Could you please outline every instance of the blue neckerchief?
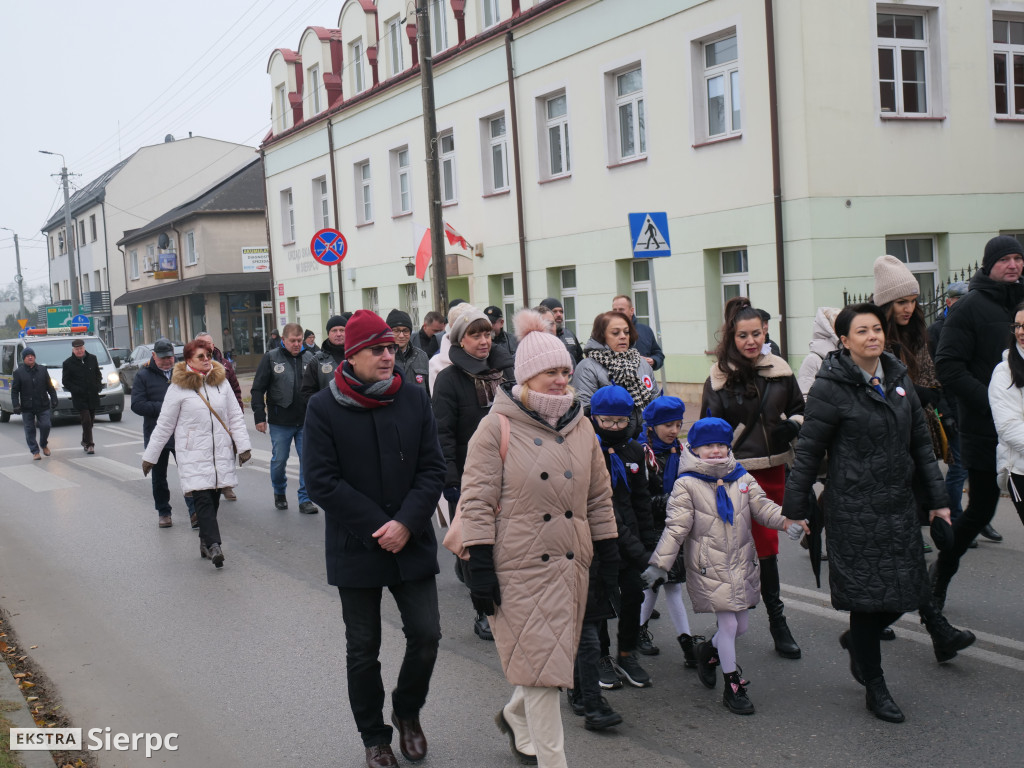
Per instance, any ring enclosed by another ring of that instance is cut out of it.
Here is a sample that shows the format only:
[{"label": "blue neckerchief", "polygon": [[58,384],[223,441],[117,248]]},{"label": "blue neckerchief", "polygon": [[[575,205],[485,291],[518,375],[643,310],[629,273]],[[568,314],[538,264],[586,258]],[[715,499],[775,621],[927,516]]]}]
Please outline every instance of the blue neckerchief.
[{"label": "blue neckerchief", "polygon": [[613,489],[617,486],[620,480],[628,484],[628,478],[625,466],[622,460],[612,448],[604,446],[600,436],[598,434],[597,438],[602,450],[609,458],[610,471]]},{"label": "blue neckerchief", "polygon": [[687,471],[680,474],[680,476],[689,476],[712,483],[716,484],[716,501],[717,511],[721,519],[726,523],[733,524],[734,518],[734,508],[724,484],[728,482],[734,482],[744,475],[747,471],[737,462],[734,469],[722,478],[720,483],[718,478],[693,471]]},{"label": "blue neckerchief", "polygon": [[660,440],[653,429],[645,429],[638,441],[649,444],[656,456],[668,454],[663,476],[663,493],[670,493],[678,474],[681,445],[678,439],[672,443],[666,443]]}]

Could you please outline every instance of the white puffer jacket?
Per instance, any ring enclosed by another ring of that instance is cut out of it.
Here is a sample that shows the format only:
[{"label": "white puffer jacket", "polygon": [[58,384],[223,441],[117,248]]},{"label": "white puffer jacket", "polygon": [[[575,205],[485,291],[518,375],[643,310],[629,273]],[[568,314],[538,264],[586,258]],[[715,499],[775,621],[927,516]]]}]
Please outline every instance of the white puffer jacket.
[{"label": "white puffer jacket", "polygon": [[840,310],[835,308],[827,307],[818,307],[813,323],[812,330],[812,338],[808,345],[810,352],[801,364],[797,377],[798,383],[805,400],[825,357],[831,352],[838,348],[839,341],[834,331],[834,321]]},{"label": "white puffer jacket", "polygon": [[1003,361],[996,366],[991,377],[988,390],[990,405],[998,438],[996,461],[1000,487],[1006,490],[1009,473],[1024,475],[1024,390],[1013,384],[1008,361],[1008,354],[1021,354],[1013,347],[1003,352]]},{"label": "white puffer jacket", "polygon": [[[751,516],[767,528],[782,529],[784,518],[780,506],[768,499],[752,475],[746,473],[737,480],[725,484],[734,511],[732,525],[723,521],[717,512],[716,484],[693,477],[677,477],[668,503],[666,527],[649,562],[667,571],[671,568],[685,540],[689,539],[685,549],[686,585],[695,612],[738,611],[757,605],[760,598],[759,565],[751,531]],[[691,471],[714,477],[723,477],[733,470],[736,462],[732,455],[726,464],[709,464],[696,457],[686,443],[680,453],[679,473]]]},{"label": "white puffer jacket", "polygon": [[[232,437],[239,453],[250,450],[251,446],[241,409],[227,380],[224,367],[214,360],[211,372],[205,377],[189,370],[185,362],[176,363],[161,409],[159,417],[143,457],[144,461],[155,464],[164,446],[173,434],[175,442],[175,456],[182,491],[186,493],[198,490],[234,487],[237,483],[236,467],[237,459],[232,448]],[[199,396],[200,391],[231,431],[230,436]]]}]

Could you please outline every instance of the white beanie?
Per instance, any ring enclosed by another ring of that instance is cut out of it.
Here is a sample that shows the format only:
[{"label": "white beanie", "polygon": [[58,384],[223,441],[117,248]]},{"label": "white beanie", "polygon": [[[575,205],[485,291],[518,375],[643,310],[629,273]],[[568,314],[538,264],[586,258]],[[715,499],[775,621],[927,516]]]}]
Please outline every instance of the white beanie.
[{"label": "white beanie", "polygon": [[874,261],[874,280],[873,303],[877,306],[882,306],[899,298],[910,296],[918,296],[920,292],[919,284],[913,274],[904,263],[890,255],[883,255]]},{"label": "white beanie", "polygon": [[523,309],[515,314],[514,323],[518,344],[515,354],[514,372],[517,384],[522,385],[535,376],[553,368],[573,368],[573,361],[563,341],[547,330],[548,325],[543,317],[533,309]]},{"label": "white beanie", "polygon": [[490,320],[479,308],[467,303],[457,305],[450,310],[448,315],[449,325],[448,335],[453,345],[459,345],[470,325],[477,320],[485,320],[490,328]]}]

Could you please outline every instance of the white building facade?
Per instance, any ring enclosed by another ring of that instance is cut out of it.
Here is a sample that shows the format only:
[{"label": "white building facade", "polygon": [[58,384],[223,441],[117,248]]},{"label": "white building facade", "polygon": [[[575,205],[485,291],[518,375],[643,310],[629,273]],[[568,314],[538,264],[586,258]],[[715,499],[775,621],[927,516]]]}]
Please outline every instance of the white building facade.
[{"label": "white building facade", "polygon": [[[448,249],[449,296],[511,309],[557,295],[581,337],[619,292],[632,295],[641,321],[653,324],[655,284],[668,382],[703,382],[726,299],[741,292],[772,315],[771,332],[797,363],[805,354],[816,307],[842,305],[843,291],[870,292],[873,259],[887,251],[906,261],[926,290],[979,259],[985,242],[995,233],[1024,234],[1024,3],[999,0],[831,3],[808,0],[777,1],[769,20],[762,0],[520,0],[431,0],[432,47],[444,219],[474,244],[473,250]],[[333,310],[401,308],[418,318],[431,308],[431,283],[405,274],[428,218],[420,84],[412,2],[346,0],[333,29],[309,27],[295,50],[277,49],[269,58],[273,129],[263,144],[275,303],[279,322],[296,321],[319,332]],[[635,212],[666,212],[672,256],[636,261],[627,220]],[[349,252],[339,271],[320,266],[309,252],[312,234],[329,225],[345,233]]]}]

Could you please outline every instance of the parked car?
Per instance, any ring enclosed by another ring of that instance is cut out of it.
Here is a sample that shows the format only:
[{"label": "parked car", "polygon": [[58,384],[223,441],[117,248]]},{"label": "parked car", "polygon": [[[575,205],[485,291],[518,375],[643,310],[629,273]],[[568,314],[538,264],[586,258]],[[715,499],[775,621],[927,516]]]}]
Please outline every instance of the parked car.
[{"label": "parked car", "polygon": [[130,357],[131,350],[128,348],[108,347],[108,351],[115,366],[119,366]]},{"label": "parked car", "polygon": [[[135,347],[131,354],[118,368],[118,374],[125,392],[130,394],[134,379],[140,367],[151,360],[153,344],[144,344]],[[173,342],[176,361],[183,361],[183,345],[179,342]]]},{"label": "parked car", "polygon": [[61,384],[63,361],[72,355],[71,344],[73,338],[83,338],[87,352],[96,355],[105,386],[100,393],[100,407],[96,409],[96,414],[108,414],[111,422],[121,421],[124,410],[124,392],[119,375],[104,343],[99,337],[75,334],[69,335],[38,336],[0,340],[0,422],[9,422],[12,413],[11,384],[13,372],[22,359],[22,350],[29,345],[35,351],[37,364],[46,368],[57,393],[58,405],[53,414],[54,419],[78,417],[78,413],[73,406],[70,393]]}]

